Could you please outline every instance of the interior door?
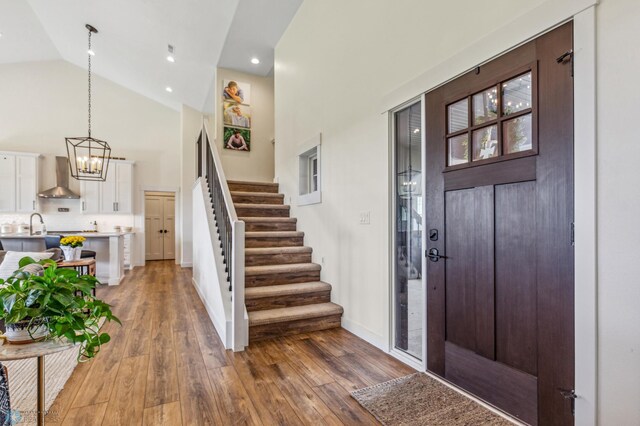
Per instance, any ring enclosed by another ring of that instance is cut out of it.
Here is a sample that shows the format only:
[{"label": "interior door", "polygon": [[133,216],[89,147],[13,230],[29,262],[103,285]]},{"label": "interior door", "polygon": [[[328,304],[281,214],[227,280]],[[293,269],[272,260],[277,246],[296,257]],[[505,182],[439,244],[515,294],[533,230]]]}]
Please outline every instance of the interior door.
[{"label": "interior door", "polygon": [[427,94],[426,101],[426,218],[430,236],[437,235],[428,241],[427,296],[428,370],[461,387],[529,424],[573,424],[571,392],[574,385],[573,193],[573,90],[571,56],[572,42],[572,24],[568,23],[526,44]]},{"label": "interior door", "polygon": [[163,198],[158,196],[152,196],[146,195],[145,198],[145,257],[146,260],[160,260],[164,258],[164,237]]},{"label": "interior door", "polygon": [[163,259],[175,259],[175,199],[172,195],[171,197],[163,197]]}]

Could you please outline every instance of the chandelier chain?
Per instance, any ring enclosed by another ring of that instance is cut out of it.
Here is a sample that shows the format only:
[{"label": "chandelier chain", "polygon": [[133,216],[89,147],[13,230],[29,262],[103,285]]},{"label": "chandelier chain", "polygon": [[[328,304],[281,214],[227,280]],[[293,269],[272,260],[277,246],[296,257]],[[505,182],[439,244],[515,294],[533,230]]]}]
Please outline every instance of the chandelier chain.
[{"label": "chandelier chain", "polygon": [[91,93],[92,89],[91,84],[91,55],[89,52],[91,52],[91,40],[92,32],[93,31],[89,30],[88,44],[88,136],[91,137]]}]

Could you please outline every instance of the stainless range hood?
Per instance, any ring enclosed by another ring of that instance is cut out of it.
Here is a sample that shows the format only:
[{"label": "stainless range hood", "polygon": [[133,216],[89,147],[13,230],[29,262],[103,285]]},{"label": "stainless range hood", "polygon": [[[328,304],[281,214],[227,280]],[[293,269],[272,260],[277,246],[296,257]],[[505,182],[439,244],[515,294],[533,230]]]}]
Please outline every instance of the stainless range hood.
[{"label": "stainless range hood", "polygon": [[69,189],[69,171],[68,158],[66,157],[56,156],[56,184],[57,186],[42,192],[37,195],[41,198],[70,199],[78,199],[81,197]]}]

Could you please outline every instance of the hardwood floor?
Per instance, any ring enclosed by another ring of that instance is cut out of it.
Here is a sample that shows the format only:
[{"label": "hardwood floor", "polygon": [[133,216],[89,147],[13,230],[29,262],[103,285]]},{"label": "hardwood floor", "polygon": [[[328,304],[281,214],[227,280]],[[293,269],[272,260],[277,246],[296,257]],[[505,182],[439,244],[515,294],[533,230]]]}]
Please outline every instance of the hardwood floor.
[{"label": "hardwood floor", "polygon": [[377,424],[376,420],[350,397],[349,391],[413,373],[410,368],[343,329],[335,329],[263,341],[252,344],[245,352],[234,353],[225,350],[191,282],[191,270],[178,268],[172,261],[155,261],[129,272],[120,286],[99,288],[98,295],[114,306],[114,312],[123,322],[123,328],[115,324],[107,325],[113,339],[93,361],[79,365],[49,411],[46,420],[48,425],[264,425],[332,425]]}]

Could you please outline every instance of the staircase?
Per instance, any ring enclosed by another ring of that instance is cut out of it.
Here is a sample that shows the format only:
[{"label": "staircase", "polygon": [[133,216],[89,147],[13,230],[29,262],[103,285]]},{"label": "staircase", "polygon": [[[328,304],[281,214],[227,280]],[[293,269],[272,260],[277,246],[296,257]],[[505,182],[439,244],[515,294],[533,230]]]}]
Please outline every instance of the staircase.
[{"label": "staircase", "polygon": [[340,327],[343,307],[330,302],[331,285],[320,280],[320,265],[311,262],[312,248],[304,246],[304,233],[297,231],[297,220],[290,217],[290,207],[284,204],[284,195],[278,193],[278,184],[253,182],[227,181],[238,218],[245,222],[245,304],[249,317],[249,342],[281,336]]}]

